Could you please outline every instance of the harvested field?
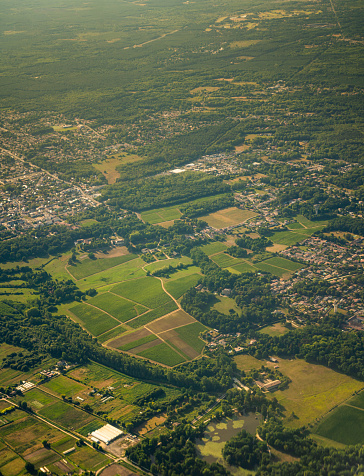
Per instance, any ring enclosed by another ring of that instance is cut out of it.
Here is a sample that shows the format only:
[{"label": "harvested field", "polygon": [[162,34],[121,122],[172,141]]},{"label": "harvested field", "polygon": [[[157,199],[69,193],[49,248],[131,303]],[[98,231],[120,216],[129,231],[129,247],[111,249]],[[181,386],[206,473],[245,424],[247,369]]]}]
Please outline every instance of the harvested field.
[{"label": "harvested field", "polygon": [[137,355],[148,349],[150,349],[162,343],[162,342],[160,339],[156,338],[154,340],[140,345],[133,346],[129,351],[130,352]]},{"label": "harvested field", "polygon": [[190,316],[182,310],[178,310],[165,317],[159,319],[151,323],[147,326],[151,331],[158,334],[168,330],[194,322],[196,322],[195,319]]}]

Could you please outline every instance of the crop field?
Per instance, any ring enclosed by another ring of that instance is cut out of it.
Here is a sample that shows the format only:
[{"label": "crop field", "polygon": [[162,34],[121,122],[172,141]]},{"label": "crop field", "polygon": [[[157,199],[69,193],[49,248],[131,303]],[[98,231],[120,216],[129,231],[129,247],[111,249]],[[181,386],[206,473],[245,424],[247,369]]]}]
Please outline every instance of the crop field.
[{"label": "crop field", "polygon": [[181,355],[174,351],[171,347],[164,343],[158,345],[146,350],[142,351],[138,355],[156,362],[172,367],[176,365],[185,361],[186,359]]},{"label": "crop field", "polygon": [[137,256],[133,254],[124,254],[124,255],[113,257],[112,258],[94,259],[87,258],[85,259],[75,266],[68,266],[67,268],[69,272],[73,275],[76,280],[80,280],[89,276],[114,267],[124,263],[132,260],[136,258]]},{"label": "crop field", "polygon": [[235,266],[245,262],[246,261],[239,258],[237,258],[233,257],[225,253],[221,253],[214,255],[211,259],[219,266],[223,268]]},{"label": "crop field", "polygon": [[94,451],[87,446],[85,446],[73,453],[70,453],[69,458],[72,462],[78,466],[83,469],[88,469],[88,471],[91,467],[94,472],[111,462],[110,458],[103,454],[99,452]]},{"label": "crop field", "polygon": [[206,221],[208,225],[214,228],[219,229],[237,225],[244,222],[253,217],[257,214],[249,210],[239,209],[235,207],[231,207],[226,209],[215,212],[201,218],[201,220]]},{"label": "crop field", "polygon": [[109,340],[114,338],[120,335],[126,331],[126,328],[120,325],[104,333],[99,335],[97,338],[100,343],[104,343]]},{"label": "crop field", "polygon": [[245,273],[252,272],[256,272],[257,270],[257,268],[245,261],[243,261],[240,263],[227,268],[229,271],[234,272]]},{"label": "crop field", "polygon": [[57,402],[40,410],[39,414],[49,420],[67,429],[81,430],[81,428],[95,420],[99,422],[100,426],[103,426],[103,422],[96,417],[67,404],[61,401],[57,401]]},{"label": "crop field", "polygon": [[270,273],[279,277],[286,277],[290,276],[293,272],[303,268],[304,265],[279,257],[275,257],[255,264],[255,267],[263,271],[271,272]]},{"label": "crop field", "polygon": [[158,261],[151,263],[146,265],[144,269],[147,271],[152,272],[169,266],[176,267],[180,264],[191,265],[192,263],[192,259],[188,257],[184,256],[180,258],[175,258]]},{"label": "crop field", "polygon": [[182,310],[178,310],[170,314],[151,323],[146,327],[156,334],[181,326],[186,325],[193,322],[196,322],[195,319],[190,316]]},{"label": "crop field", "polygon": [[135,279],[139,277],[145,276],[146,272],[141,268],[146,264],[141,258],[137,258],[114,267],[89,276],[77,282],[78,287],[82,290],[86,290],[91,287],[97,289],[106,285],[108,285],[131,279]]},{"label": "crop field", "polygon": [[177,206],[172,207],[163,208],[146,211],[141,213],[141,217],[143,221],[151,224],[155,224],[167,221],[178,219],[180,218],[182,214]]},{"label": "crop field", "polygon": [[180,279],[169,280],[165,283],[165,287],[168,292],[176,299],[178,299],[186,292],[192,287],[197,285],[198,281],[201,279],[201,275],[197,274],[192,274],[187,276],[179,278]]},{"label": "crop field", "polygon": [[185,342],[191,347],[199,354],[200,354],[205,344],[199,337],[199,334],[203,332],[208,329],[204,325],[198,322],[194,322],[196,323],[189,324],[185,326],[175,329],[175,331],[181,338]]},{"label": "crop field", "polygon": [[149,277],[144,277],[137,280],[123,282],[112,288],[112,292],[116,294],[141,304],[150,308],[154,308],[166,303],[171,300],[168,295],[164,293],[160,282],[157,278]]},{"label": "crop field", "polygon": [[[155,341],[159,341],[158,337],[153,334],[151,334],[139,339],[120,346],[119,349],[125,351],[130,351],[135,348],[139,347],[143,345],[148,344]],[[136,353],[138,352],[137,350]]]},{"label": "crop field", "polygon": [[86,302],[93,306],[95,306],[108,313],[121,322],[127,321],[148,310],[146,307],[139,305],[135,304],[135,303],[120,297],[110,292],[99,294]]},{"label": "crop field", "polygon": [[67,376],[60,375],[41,385],[52,393],[56,394],[58,396],[64,395],[68,397],[72,397],[86,390],[83,385],[76,382],[66,377]]},{"label": "crop field", "polygon": [[220,242],[212,242],[214,243],[210,243],[201,247],[201,250],[210,257],[210,256],[215,254],[226,250],[228,248],[227,247],[224,243]]},{"label": "crop field", "polygon": [[82,303],[70,308],[70,312],[77,317],[82,324],[89,332],[95,336],[97,336],[119,325],[119,321],[118,321],[102,311],[94,307]]},{"label": "crop field", "polygon": [[114,340],[109,343],[109,346],[115,348],[120,348],[126,345],[133,343],[134,341],[138,341],[147,337],[155,336],[150,331],[144,328],[141,328],[137,330],[126,334],[126,335],[121,336]]},{"label": "crop field", "polygon": [[177,306],[174,301],[169,301],[169,302],[150,311],[128,322],[128,326],[136,329],[149,323],[155,320],[176,310],[177,310]]},{"label": "crop field", "polygon": [[362,445],[364,442],[364,410],[347,405],[342,405],[331,412],[322,420],[314,431],[317,434],[325,438],[333,440],[346,445]]}]

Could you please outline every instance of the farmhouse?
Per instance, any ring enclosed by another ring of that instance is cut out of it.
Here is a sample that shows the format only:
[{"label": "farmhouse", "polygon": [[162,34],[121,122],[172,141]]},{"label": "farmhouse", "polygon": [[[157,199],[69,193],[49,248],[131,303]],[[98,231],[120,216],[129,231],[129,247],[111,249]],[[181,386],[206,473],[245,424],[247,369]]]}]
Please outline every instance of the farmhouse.
[{"label": "farmhouse", "polygon": [[115,427],[109,424],[106,424],[106,425],[90,434],[92,441],[100,442],[100,441],[106,444],[107,445],[123,434],[123,431],[122,431]]}]

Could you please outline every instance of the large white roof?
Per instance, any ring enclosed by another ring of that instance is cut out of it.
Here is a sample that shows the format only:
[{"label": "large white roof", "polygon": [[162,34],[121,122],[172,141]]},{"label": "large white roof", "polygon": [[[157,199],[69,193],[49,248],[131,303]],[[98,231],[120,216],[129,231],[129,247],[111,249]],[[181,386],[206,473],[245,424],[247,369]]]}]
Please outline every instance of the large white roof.
[{"label": "large white roof", "polygon": [[108,445],[109,443],[124,433],[122,431],[115,427],[109,424],[106,424],[106,425],[99,429],[91,433],[91,436],[102,442],[103,442]]}]

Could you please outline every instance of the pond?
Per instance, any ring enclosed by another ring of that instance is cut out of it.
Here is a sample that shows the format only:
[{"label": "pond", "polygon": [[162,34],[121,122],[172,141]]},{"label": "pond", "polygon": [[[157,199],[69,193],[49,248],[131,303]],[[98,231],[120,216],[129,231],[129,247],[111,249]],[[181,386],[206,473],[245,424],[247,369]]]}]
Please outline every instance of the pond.
[{"label": "pond", "polygon": [[212,423],[209,424],[202,439],[196,441],[197,454],[205,461],[209,463],[217,462],[221,464],[232,473],[238,476],[242,476],[248,474],[252,474],[252,471],[246,471],[242,469],[229,466],[227,464],[223,459],[222,454],[222,450],[226,442],[239,433],[243,429],[253,435],[255,435],[257,428],[261,422],[261,416],[250,412],[250,414],[243,416],[236,414],[230,419],[225,419],[220,422]]}]

